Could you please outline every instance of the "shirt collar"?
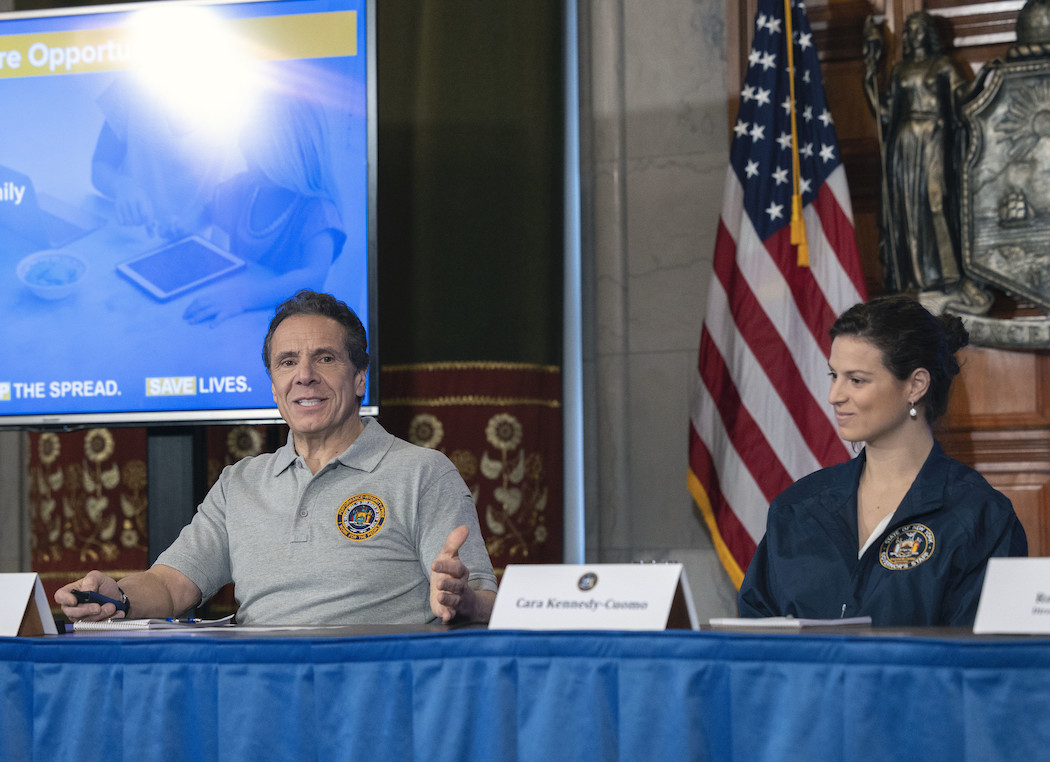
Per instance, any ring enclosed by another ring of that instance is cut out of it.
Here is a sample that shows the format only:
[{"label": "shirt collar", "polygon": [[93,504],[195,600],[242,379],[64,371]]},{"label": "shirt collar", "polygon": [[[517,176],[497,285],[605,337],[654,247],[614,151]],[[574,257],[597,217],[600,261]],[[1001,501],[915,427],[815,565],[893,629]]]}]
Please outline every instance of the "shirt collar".
[{"label": "shirt collar", "polygon": [[340,464],[363,471],[371,472],[376,468],[395,440],[374,418],[366,417],[362,418],[364,429],[350,446],[340,455],[336,459]]},{"label": "shirt collar", "polygon": [[[373,417],[363,417],[364,428],[351,445],[334,460],[342,465],[368,472],[373,471],[396,439],[384,429]],[[294,447],[293,435],[290,431],[286,443],[273,454],[272,475],[277,476],[296,462],[298,457]]]}]

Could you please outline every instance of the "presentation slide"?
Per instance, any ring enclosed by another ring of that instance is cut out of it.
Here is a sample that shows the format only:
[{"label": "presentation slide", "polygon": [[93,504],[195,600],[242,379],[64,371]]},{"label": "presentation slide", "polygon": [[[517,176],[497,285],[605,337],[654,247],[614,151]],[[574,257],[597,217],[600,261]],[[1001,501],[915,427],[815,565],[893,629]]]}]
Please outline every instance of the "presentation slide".
[{"label": "presentation slide", "polygon": [[0,342],[7,358],[0,372],[0,426],[38,415],[45,424],[57,416],[128,414],[147,423],[158,413],[243,410],[275,408],[260,349],[274,306],[303,287],[331,292],[351,306],[369,329],[369,118],[366,1],[280,1],[231,4],[147,3],[90,12],[0,16],[0,289]]}]

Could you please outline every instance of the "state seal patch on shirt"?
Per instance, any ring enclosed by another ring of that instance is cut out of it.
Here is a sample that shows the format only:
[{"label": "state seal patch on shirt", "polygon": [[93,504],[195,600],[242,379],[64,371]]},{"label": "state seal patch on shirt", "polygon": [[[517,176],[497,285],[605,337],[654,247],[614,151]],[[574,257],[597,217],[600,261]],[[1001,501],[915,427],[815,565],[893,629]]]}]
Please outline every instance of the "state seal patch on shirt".
[{"label": "state seal patch on shirt", "polygon": [[916,523],[900,527],[893,531],[883,542],[880,549],[879,559],[882,566],[891,570],[906,570],[911,569],[923,563],[932,555],[935,545],[935,537],[931,529],[922,524]]},{"label": "state seal patch on shirt", "polygon": [[386,509],[382,500],[375,495],[367,494],[358,494],[346,500],[340,507],[337,514],[337,522],[340,532],[349,539],[355,541],[366,540],[378,533],[382,527],[386,516]]}]

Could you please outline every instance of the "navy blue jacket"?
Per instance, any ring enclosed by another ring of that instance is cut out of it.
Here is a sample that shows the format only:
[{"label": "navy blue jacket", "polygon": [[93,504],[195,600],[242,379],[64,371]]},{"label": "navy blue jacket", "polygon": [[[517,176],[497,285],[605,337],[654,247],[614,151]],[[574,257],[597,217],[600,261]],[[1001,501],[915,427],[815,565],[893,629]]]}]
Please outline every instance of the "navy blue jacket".
[{"label": "navy blue jacket", "polygon": [[769,507],[766,532],[749,566],[737,599],[741,617],[792,616],[803,618],[833,618],[870,615],[874,625],[971,626],[974,620],[987,560],[994,556],[1027,556],[1026,536],[1009,500],[990,486],[978,472],[951,458],[936,444],[881,537],[877,538],[858,560],[857,492],[865,455],[804,477],[780,494]]}]

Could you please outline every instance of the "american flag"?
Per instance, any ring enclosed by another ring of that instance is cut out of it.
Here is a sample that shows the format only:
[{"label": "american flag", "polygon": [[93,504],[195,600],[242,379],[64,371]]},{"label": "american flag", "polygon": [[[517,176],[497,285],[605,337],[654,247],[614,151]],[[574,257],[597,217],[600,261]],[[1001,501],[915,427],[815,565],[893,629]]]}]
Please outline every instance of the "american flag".
[{"label": "american flag", "polygon": [[816,469],[846,460],[851,454],[837,433],[828,399],[828,330],[838,313],[867,298],[854,235],[851,204],[832,119],[825,100],[818,56],[802,1],[792,0],[796,140],[800,170],[798,179],[810,264],[801,267],[791,237],[793,170],[792,116],[784,0],[760,0],[733,139],[714,256],[714,265],[699,348],[698,372],[691,402],[688,485],[712,534],[721,560],[738,588],[764,529],[769,501],[794,481]]}]

